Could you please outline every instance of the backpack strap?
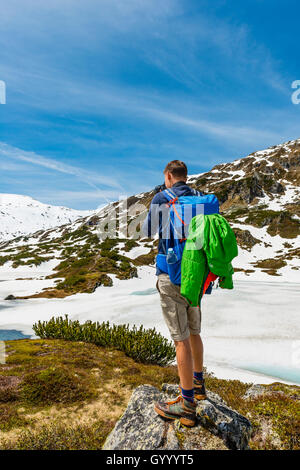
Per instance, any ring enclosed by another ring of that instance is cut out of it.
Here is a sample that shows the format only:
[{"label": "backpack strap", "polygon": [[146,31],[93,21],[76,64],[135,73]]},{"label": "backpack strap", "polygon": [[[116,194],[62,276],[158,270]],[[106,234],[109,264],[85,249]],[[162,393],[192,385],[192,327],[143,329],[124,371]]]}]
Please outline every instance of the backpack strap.
[{"label": "backpack strap", "polygon": [[[173,209],[175,214],[182,224],[184,226],[187,224],[182,219],[176,208],[176,206],[175,204],[178,200],[178,196],[176,196],[176,194],[169,189],[165,189],[163,192],[166,197],[168,200],[167,206],[169,207],[173,206]],[[172,224],[174,231],[175,229],[171,219],[170,217],[170,223]],[[185,241],[185,238],[181,238],[180,241],[180,242]]]},{"label": "backpack strap", "polygon": [[[165,195],[169,202],[170,203],[174,202],[172,201],[178,199],[178,197],[172,190],[167,188],[168,189],[163,190],[164,195]],[[193,188],[190,188],[194,196],[203,196],[203,194],[202,192],[197,190]]]},{"label": "backpack strap", "polygon": [[168,200],[168,205],[175,203],[175,200],[176,202],[178,198],[174,192],[173,192],[169,189],[165,189],[163,192],[165,196]]},{"label": "backpack strap", "polygon": [[203,196],[203,193],[202,192],[197,190],[193,188],[191,188],[192,191],[195,196]]}]

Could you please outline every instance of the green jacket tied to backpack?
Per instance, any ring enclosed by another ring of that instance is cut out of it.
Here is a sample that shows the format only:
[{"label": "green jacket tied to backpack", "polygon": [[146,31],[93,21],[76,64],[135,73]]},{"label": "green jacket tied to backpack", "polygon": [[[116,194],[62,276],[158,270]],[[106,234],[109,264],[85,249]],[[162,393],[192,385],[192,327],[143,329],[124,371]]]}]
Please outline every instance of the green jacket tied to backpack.
[{"label": "green jacket tied to backpack", "polygon": [[231,262],[238,254],[238,249],[235,235],[232,229],[224,217],[219,214],[215,214],[205,215],[201,214],[194,217],[191,221],[189,228],[189,234],[184,249],[181,264],[181,295],[187,299],[191,306],[198,306],[201,300],[204,284],[207,277],[210,272],[220,277],[220,287],[229,289],[233,288],[232,276],[234,272]]}]

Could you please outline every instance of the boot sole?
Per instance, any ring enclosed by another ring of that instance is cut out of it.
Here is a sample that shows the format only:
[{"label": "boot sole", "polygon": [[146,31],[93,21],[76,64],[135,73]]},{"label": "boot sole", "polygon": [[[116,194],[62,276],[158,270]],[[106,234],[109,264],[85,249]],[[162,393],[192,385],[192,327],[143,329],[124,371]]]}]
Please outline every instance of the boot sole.
[{"label": "boot sole", "polygon": [[182,424],[188,427],[194,427],[196,423],[196,419],[194,420],[190,419],[186,417],[182,417],[178,416],[170,415],[164,412],[158,408],[159,407],[154,406],[155,411],[161,416],[167,419],[174,420],[179,419],[181,424]]},{"label": "boot sole", "polygon": [[196,394],[195,393],[194,398],[198,400],[203,400],[207,399],[207,395],[200,394]]}]

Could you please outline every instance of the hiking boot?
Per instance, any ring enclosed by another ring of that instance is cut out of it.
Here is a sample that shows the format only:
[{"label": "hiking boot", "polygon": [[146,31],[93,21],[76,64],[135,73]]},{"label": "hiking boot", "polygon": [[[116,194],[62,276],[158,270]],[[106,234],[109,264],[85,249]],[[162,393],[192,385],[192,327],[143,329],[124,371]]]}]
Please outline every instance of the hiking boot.
[{"label": "hiking boot", "polygon": [[157,413],[161,416],[168,419],[180,419],[181,424],[189,427],[193,427],[196,422],[196,409],[197,405],[195,401],[191,402],[185,399],[180,395],[172,401],[166,402],[159,402],[155,403],[154,408]]},{"label": "hiking boot", "polygon": [[194,378],[194,398],[198,400],[203,400],[207,398],[204,379],[200,380],[198,380]]}]

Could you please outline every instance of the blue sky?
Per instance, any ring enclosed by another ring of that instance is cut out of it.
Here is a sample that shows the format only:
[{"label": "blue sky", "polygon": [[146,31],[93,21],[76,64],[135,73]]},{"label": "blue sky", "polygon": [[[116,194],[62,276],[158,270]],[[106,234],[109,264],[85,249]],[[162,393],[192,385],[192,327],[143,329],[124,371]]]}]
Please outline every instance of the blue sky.
[{"label": "blue sky", "polygon": [[299,17],[300,3],[292,0],[230,0],[62,0],[43,2],[36,0],[0,0],[0,80],[5,81],[7,89],[6,105],[0,105],[0,191],[28,195],[48,203],[83,209],[95,208],[122,195],[128,195],[147,190],[162,182],[162,171],[166,163],[173,159],[182,159],[187,163],[191,174],[209,170],[215,164],[245,156],[253,151],[300,137],[300,105],[291,104],[292,82],[300,78]]}]

